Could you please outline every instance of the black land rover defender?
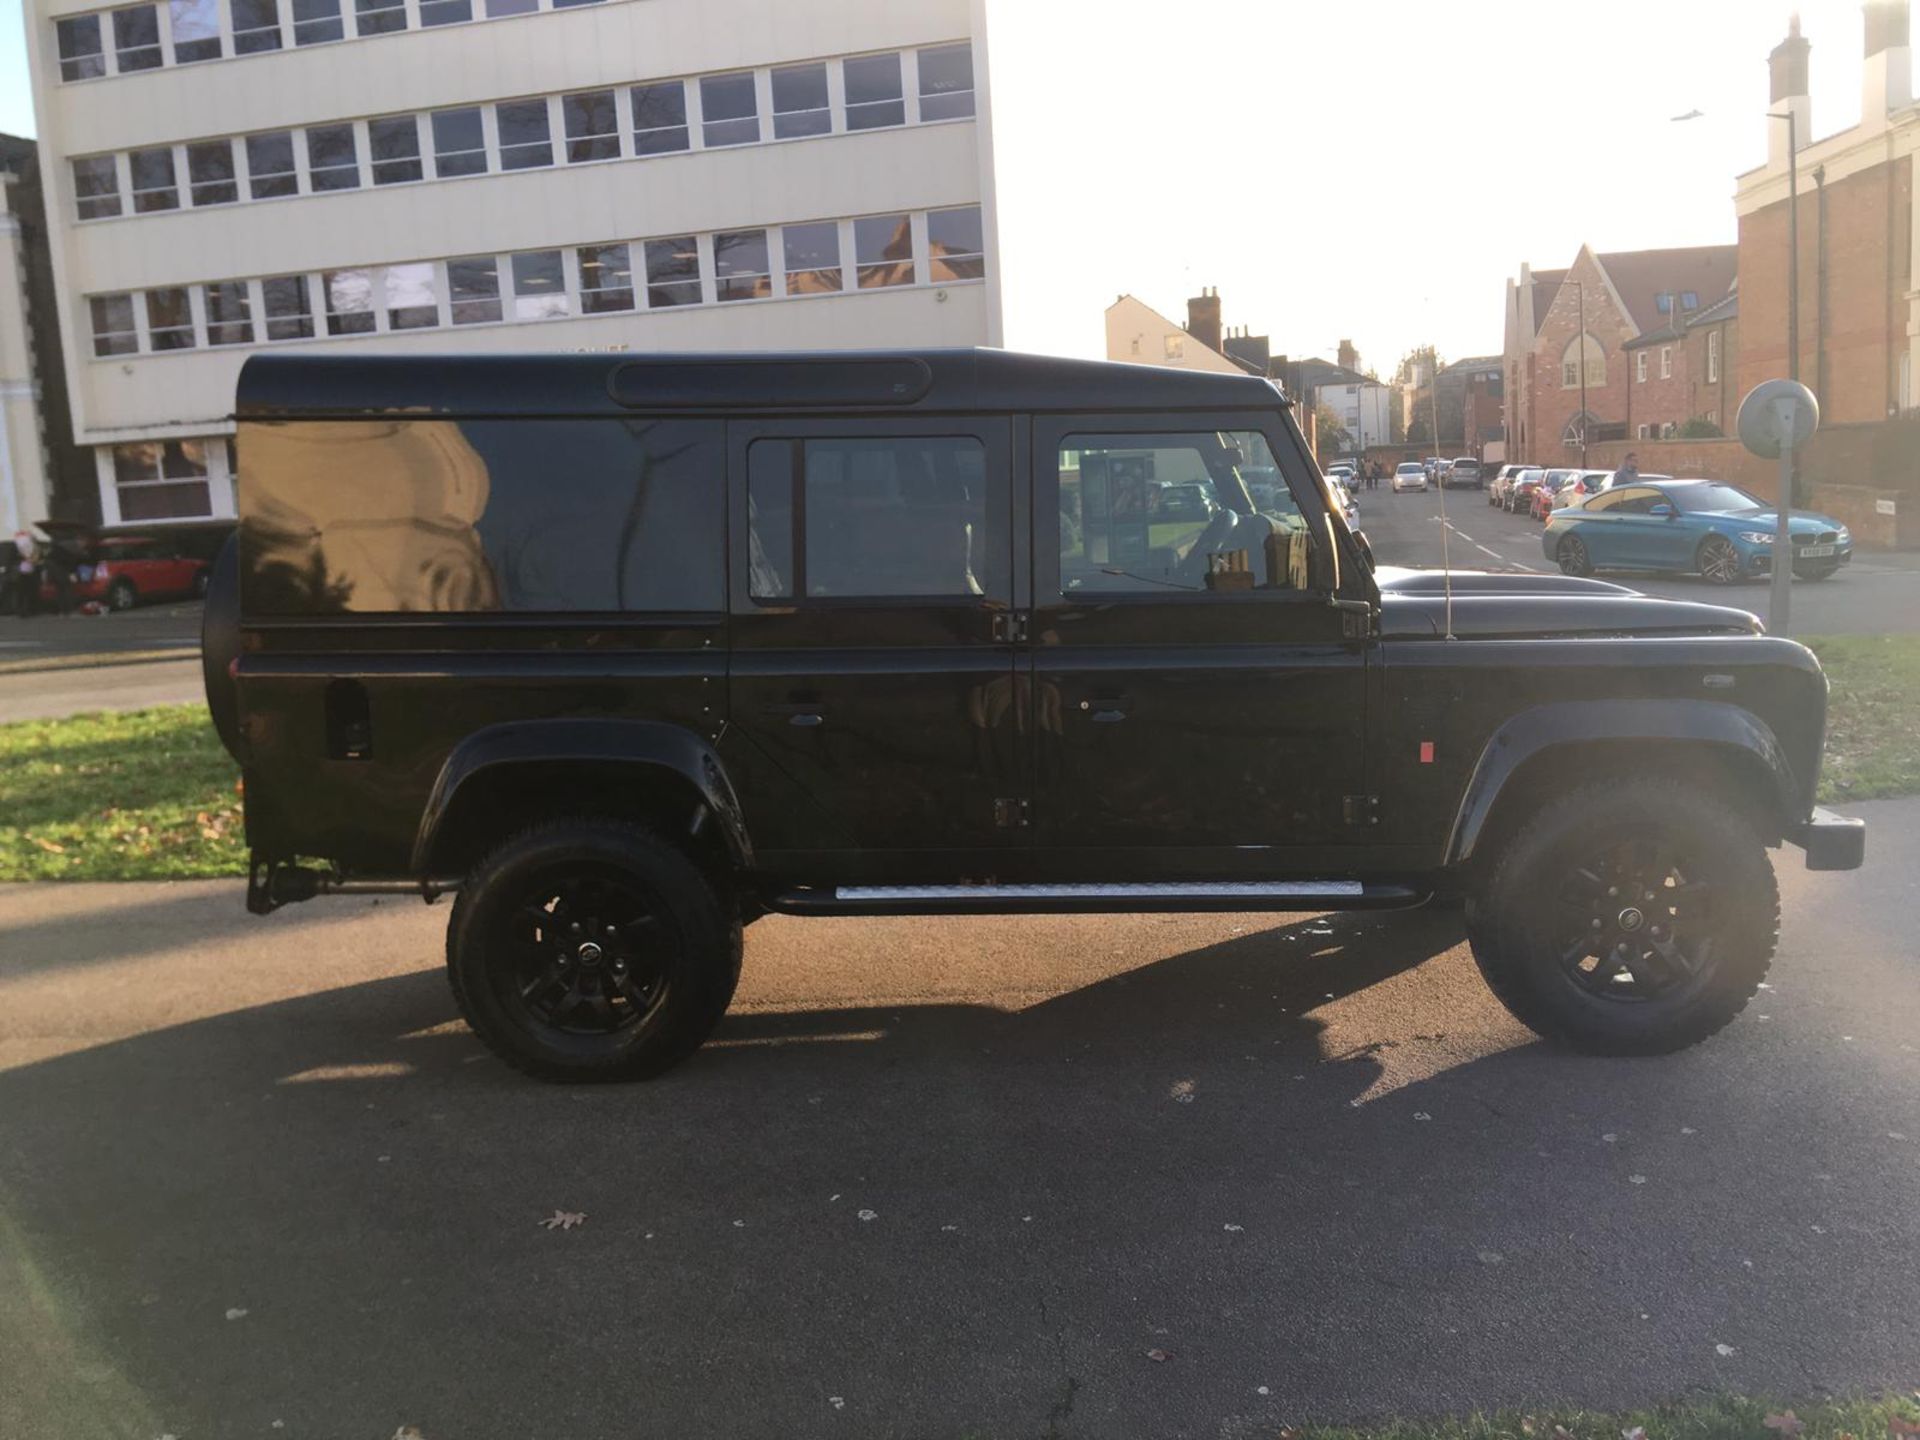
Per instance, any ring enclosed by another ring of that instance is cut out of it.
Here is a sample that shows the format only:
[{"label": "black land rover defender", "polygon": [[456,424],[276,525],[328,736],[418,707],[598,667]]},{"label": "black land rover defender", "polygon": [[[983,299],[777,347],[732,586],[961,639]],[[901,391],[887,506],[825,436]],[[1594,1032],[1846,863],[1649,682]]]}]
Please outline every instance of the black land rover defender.
[{"label": "black land rover defender", "polygon": [[[252,357],[238,387],[241,529],[216,573],[204,637],[210,707],[244,774],[253,910],[332,891],[455,892],[447,965],[463,1015],[506,1061],[540,1077],[579,1079],[652,1075],[698,1048],[727,1008],[740,970],[742,925],[761,915],[1385,908],[1460,897],[1474,954],[1496,995],[1533,1029],[1589,1051],[1648,1054],[1692,1044],[1729,1022],[1763,979],[1777,938],[1777,891],[1766,847],[1792,841],[1815,869],[1859,866],[1864,828],[1814,808],[1827,690],[1814,656],[1737,611],[1551,575],[1376,572],[1364,540],[1343,524],[1279,391],[1260,379],[981,352],[793,356]],[[1199,487],[1211,508],[1156,503],[1172,487]]]}]

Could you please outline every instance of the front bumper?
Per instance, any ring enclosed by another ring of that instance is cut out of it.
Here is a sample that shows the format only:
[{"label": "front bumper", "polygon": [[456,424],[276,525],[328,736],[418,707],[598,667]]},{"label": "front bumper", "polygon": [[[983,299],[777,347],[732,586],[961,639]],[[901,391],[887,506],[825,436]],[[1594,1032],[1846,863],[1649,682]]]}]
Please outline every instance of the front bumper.
[{"label": "front bumper", "polygon": [[1786,839],[1804,850],[1807,869],[1814,871],[1834,871],[1858,869],[1864,863],[1866,828],[1864,820],[1841,816],[1822,807],[1815,807],[1808,820],[1793,828]]},{"label": "front bumper", "polygon": [[[1771,547],[1746,547],[1745,569],[1752,575],[1768,575],[1771,571]],[[1850,563],[1853,557],[1853,547],[1848,545],[1843,547],[1836,547],[1834,555],[1819,557],[1817,563],[1844,566]],[[1806,563],[1801,557],[1796,554],[1796,559]]]}]

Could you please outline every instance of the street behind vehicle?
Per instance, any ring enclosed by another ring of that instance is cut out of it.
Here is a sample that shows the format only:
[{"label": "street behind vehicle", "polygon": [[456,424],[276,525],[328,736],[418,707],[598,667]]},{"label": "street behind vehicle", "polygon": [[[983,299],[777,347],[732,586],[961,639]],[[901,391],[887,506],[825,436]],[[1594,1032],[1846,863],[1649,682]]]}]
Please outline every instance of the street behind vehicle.
[{"label": "street behind vehicle", "polygon": [[[1542,537],[1544,554],[1566,574],[1585,577],[1597,569],[1699,574],[1717,585],[1771,574],[1777,510],[1743,489],[1713,480],[1653,478],[1611,488],[1553,514]],[[1797,509],[1789,515],[1793,575],[1804,580],[1826,580],[1851,561],[1854,549],[1848,527],[1831,517]]]},{"label": "street behind vehicle", "polygon": [[[203,596],[206,591],[210,567],[207,562],[181,553],[170,543],[154,537],[116,536],[62,539],[63,560],[71,569],[70,597],[76,602],[97,601],[114,610],[127,610],[146,602]],[[55,603],[59,591],[49,566],[42,566],[40,595],[43,604]]]},{"label": "street behind vehicle", "polygon": [[[659,1074],[701,1045],[732,1001],[747,925],[767,912],[826,916],[1390,908],[1458,895],[1475,959],[1495,995],[1538,1033],[1599,1054],[1657,1054],[1695,1043],[1732,1021],[1767,974],[1779,907],[1767,846],[1794,842],[1814,869],[1858,866],[1865,828],[1815,808],[1827,689],[1815,656],[1736,611],[1558,575],[1377,571],[1333,502],[1280,391],[1259,378],[972,351],[785,356],[250,356],[240,375],[240,534],[217,568],[202,648],[209,706],[222,740],[243,766],[251,910],[330,893],[456,894],[445,953],[460,1013],[498,1055],[529,1074],[568,1081]],[[1158,487],[1199,487],[1214,508],[1204,521],[1169,522],[1150,507]],[[1267,512],[1252,503],[1247,467],[1283,482]]]}]

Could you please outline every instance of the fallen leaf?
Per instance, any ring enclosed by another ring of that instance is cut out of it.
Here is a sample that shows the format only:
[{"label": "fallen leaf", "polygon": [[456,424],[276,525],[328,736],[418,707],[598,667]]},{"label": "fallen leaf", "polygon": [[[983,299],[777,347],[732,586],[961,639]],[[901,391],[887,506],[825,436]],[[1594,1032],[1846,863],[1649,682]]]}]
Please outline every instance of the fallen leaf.
[{"label": "fallen leaf", "polygon": [[828,1402],[834,1409],[839,1410],[844,1408],[845,1403],[844,1396],[828,1396]]},{"label": "fallen leaf", "polygon": [[59,854],[65,853],[65,846],[38,836],[32,837],[35,844],[47,852]]},{"label": "fallen leaf", "polygon": [[1234,1223],[1226,1223],[1223,1227],[1224,1231],[1228,1233],[1244,1233],[1244,1226]]},{"label": "fallen leaf", "polygon": [[1554,1440],[1574,1440],[1573,1434],[1562,1425],[1556,1424],[1553,1431]]},{"label": "fallen leaf", "polygon": [[1764,1426],[1786,1436],[1798,1436],[1806,1427],[1791,1409],[1783,1413],[1767,1415],[1763,1421]]},{"label": "fallen leaf", "polygon": [[1162,1349],[1148,1349],[1145,1353],[1146,1358],[1155,1363],[1163,1363],[1171,1358],[1171,1353]]},{"label": "fallen leaf", "polygon": [[1640,1426],[1635,1426],[1622,1431],[1622,1440],[1647,1440],[1645,1429]]},{"label": "fallen leaf", "polygon": [[553,1215],[536,1222],[541,1226],[550,1230],[570,1230],[584,1223],[587,1216],[585,1212],[568,1212],[557,1209]]},{"label": "fallen leaf", "polygon": [[1629,1182],[1636,1185],[1641,1185],[1647,1183],[1647,1176],[1639,1174],[1629,1175]]},{"label": "fallen leaf", "polygon": [[1193,1099],[1195,1084],[1191,1079],[1176,1082],[1170,1088],[1169,1097],[1177,1103],[1190,1104]]},{"label": "fallen leaf", "polygon": [[869,1208],[863,1208],[857,1212],[857,1218],[864,1222],[870,1222],[877,1218],[877,1212]]},{"label": "fallen leaf", "polygon": [[396,1430],[393,1440],[425,1440],[423,1433],[417,1426],[409,1425],[403,1425]]},{"label": "fallen leaf", "polygon": [[1723,1358],[1730,1357],[1736,1353],[1734,1347],[1722,1343],[1715,1346],[1716,1353]]}]

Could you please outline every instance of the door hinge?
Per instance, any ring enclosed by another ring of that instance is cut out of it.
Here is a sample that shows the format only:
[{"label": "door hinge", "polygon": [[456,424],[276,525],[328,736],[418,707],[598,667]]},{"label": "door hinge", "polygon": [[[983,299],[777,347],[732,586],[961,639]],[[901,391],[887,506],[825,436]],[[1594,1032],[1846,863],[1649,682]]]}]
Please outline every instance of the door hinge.
[{"label": "door hinge", "polygon": [[1380,820],[1380,798],[1373,795],[1348,795],[1343,798],[1343,820],[1347,826],[1376,826]]},{"label": "door hinge", "polygon": [[1028,615],[1023,612],[1004,611],[995,613],[992,618],[992,639],[997,643],[1024,643],[1029,637]]},{"label": "door hinge", "polygon": [[996,828],[1026,828],[1030,823],[1030,803],[1027,799],[997,798],[994,802],[994,815]]}]

